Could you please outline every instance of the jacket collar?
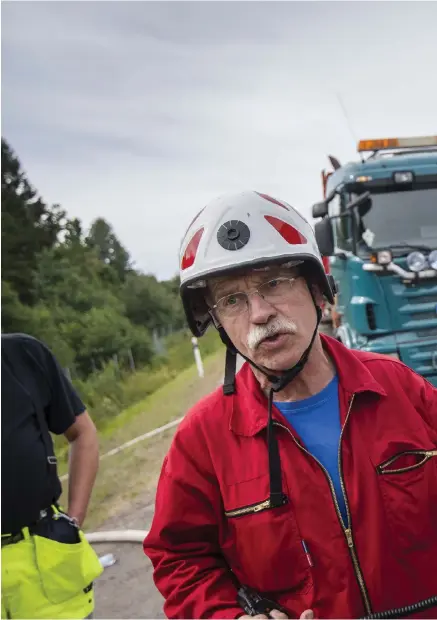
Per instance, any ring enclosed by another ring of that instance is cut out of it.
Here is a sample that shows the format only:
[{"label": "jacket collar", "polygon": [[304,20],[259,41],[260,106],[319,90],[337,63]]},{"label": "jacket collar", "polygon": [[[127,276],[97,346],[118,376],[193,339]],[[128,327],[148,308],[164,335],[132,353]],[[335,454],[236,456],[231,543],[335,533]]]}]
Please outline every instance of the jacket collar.
[{"label": "jacket collar", "polygon": [[[234,433],[245,436],[252,436],[267,426],[267,411],[268,401],[252,371],[250,365],[246,362],[236,376],[236,394],[224,397],[229,400],[232,408],[229,427]],[[387,393],[355,353],[333,338],[320,333],[324,348],[336,367],[339,380],[340,388],[349,395],[364,392],[372,392],[385,397]],[[273,419],[281,420],[273,407]]]}]

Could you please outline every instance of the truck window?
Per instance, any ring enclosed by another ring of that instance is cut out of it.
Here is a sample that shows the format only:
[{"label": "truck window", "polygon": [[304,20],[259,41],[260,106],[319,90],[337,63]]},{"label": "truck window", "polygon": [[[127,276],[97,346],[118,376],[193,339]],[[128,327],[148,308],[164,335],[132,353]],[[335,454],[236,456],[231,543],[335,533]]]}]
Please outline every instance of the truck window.
[{"label": "truck window", "polygon": [[372,247],[387,247],[402,242],[428,246],[433,249],[437,247],[437,187],[417,188],[410,190],[371,193],[372,207],[361,219],[361,233],[368,228],[374,235]]},{"label": "truck window", "polygon": [[352,251],[352,242],[351,223],[350,218],[346,217],[341,218],[335,217],[345,212],[345,204],[344,195],[336,195],[329,204],[329,215],[335,219],[332,219],[335,246],[339,249],[345,251]]}]

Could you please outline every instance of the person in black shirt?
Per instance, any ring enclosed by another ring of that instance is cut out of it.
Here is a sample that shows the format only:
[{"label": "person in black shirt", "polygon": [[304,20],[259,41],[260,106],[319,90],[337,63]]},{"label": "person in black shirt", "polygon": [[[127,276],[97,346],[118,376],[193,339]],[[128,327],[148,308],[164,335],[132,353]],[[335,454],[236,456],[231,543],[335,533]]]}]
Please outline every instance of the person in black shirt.
[{"label": "person in black shirt", "polygon": [[[41,341],[24,334],[2,334],[2,428],[1,481],[2,509],[1,513],[2,567],[2,618],[88,618],[94,609],[92,582],[102,571],[96,555],[85,539],[81,530],[98,468],[98,441],[96,429],[84,405],[52,353]],[[70,445],[68,503],[65,513],[58,504],[62,489],[58,475],[50,432],[58,435],[64,434]]]}]

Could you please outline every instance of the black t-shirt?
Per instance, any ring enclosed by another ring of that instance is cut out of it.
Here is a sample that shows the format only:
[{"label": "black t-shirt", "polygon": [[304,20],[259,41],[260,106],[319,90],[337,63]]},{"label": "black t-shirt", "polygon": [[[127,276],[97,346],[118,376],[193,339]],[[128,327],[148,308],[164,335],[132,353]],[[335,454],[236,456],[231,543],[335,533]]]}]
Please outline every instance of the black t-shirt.
[{"label": "black t-shirt", "polygon": [[2,371],[1,382],[2,396],[1,427],[2,431],[1,478],[1,495],[2,499],[1,522],[1,533],[14,533],[38,519],[39,512],[58,499],[61,493],[61,485],[57,475],[47,463],[47,455],[35,409],[39,403],[49,430],[55,434],[63,434],[75,421],[76,417],[85,411],[85,407],[50,350],[42,343],[33,337],[22,334],[2,334]]}]

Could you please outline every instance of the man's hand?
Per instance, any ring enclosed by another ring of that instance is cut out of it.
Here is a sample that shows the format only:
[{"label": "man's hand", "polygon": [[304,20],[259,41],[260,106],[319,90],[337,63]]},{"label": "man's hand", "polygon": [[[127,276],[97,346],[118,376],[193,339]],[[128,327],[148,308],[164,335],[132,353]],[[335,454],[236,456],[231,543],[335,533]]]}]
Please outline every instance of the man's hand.
[{"label": "man's hand", "polygon": [[[275,609],[270,612],[270,617],[279,620],[283,620],[289,617],[285,614]],[[314,618],[314,614],[312,610],[305,610],[300,616],[300,620],[311,620]],[[259,615],[252,616],[246,615],[240,616],[240,620],[246,619],[245,620],[253,618],[263,619],[267,619],[269,617],[263,614],[257,614]]]}]

